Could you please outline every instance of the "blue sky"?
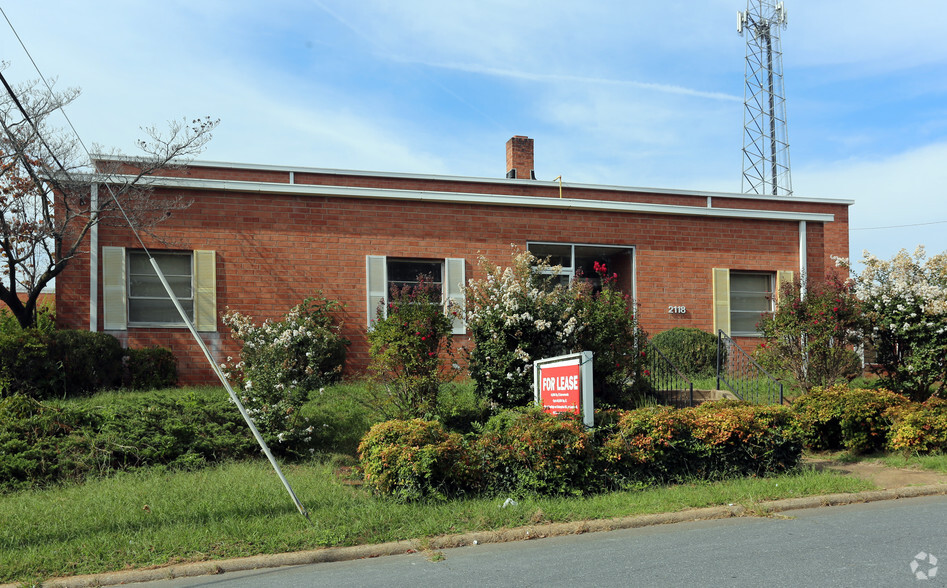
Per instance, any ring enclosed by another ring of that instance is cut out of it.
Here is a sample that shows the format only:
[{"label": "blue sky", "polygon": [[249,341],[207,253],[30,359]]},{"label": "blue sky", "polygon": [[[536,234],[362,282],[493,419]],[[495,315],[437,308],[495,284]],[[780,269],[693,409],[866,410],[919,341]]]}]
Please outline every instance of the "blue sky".
[{"label": "blue sky", "polygon": [[[590,183],[740,192],[745,41],[736,33],[736,12],[747,8],[745,0],[639,2],[623,0],[578,3],[555,0],[330,0],[288,1],[192,0],[71,2],[52,1],[7,3],[2,7],[45,76],[58,76],[58,86],[81,86],[83,94],[67,111],[85,142],[132,153],[141,127],[173,119],[209,115],[223,122],[201,159],[253,163],[502,178],[505,171],[505,142],[514,134],[535,138],[537,178]],[[880,0],[808,2],[785,0],[790,22],[782,37],[794,195],[851,199],[851,253],[858,260],[864,248],[884,258],[924,243],[932,254],[947,248],[947,3],[919,0],[903,5]],[[0,21],[0,55],[9,64],[4,74],[12,83],[37,77],[9,26]]]}]

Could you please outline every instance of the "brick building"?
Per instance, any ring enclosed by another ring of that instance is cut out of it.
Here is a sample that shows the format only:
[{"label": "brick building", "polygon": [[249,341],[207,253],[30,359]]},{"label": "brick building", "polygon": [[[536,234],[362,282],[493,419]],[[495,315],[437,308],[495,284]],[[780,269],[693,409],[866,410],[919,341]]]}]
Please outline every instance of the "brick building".
[{"label": "brick building", "polygon": [[[802,272],[821,277],[833,263],[830,256],[848,257],[848,211],[851,201],[577,184],[534,180],[532,139],[514,136],[508,143],[506,178],[478,178],[200,162],[155,178],[155,193],[181,195],[193,201],[189,209],[175,213],[157,228],[173,248],[146,240],[212,352],[221,360],[239,351],[219,317],[229,308],[261,319],[279,316],[316,290],[344,303],[344,334],[352,341],[346,370],[354,374],[367,363],[366,326],[392,283],[410,281],[421,271],[441,281],[445,297],[463,298],[462,282],[477,276],[480,255],[499,265],[509,263],[511,244],[562,264],[566,276],[581,271],[591,276],[593,261],[603,262],[619,274],[621,287],[634,295],[643,327],[652,334],[682,325],[714,332],[719,327],[750,347],[760,313],[770,309],[777,284]],[[57,278],[56,304],[59,326],[106,331],[132,347],[159,345],[171,348],[178,357],[182,383],[214,382],[212,371],[151,276],[150,268],[130,230],[99,226],[78,258]],[[457,321],[454,332],[463,334],[465,325]]]}]

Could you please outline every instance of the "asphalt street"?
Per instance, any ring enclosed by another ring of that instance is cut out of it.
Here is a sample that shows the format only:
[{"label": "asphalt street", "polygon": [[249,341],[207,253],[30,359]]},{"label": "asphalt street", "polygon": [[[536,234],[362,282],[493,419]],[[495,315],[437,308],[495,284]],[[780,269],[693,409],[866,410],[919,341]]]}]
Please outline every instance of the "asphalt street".
[{"label": "asphalt street", "polygon": [[769,518],[746,517],[684,523],[442,550],[439,554],[419,553],[350,561],[257,570],[135,584],[142,588],[218,587],[223,588],[337,586],[433,587],[532,586],[769,586],[776,587],[815,586],[947,586],[947,567],[941,571],[940,557],[947,566],[947,496],[932,496],[784,512]]}]

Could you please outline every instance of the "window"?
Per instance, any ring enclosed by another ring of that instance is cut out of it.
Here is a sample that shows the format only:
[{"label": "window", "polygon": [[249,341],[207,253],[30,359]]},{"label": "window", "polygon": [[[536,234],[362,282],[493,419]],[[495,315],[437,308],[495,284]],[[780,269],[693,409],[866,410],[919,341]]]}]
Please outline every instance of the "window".
[{"label": "window", "polygon": [[730,320],[732,333],[736,335],[759,335],[757,326],[763,314],[769,314],[773,312],[773,274],[767,273],[744,273],[730,271]]},{"label": "window", "polygon": [[407,259],[386,258],[388,293],[394,287],[402,288],[414,286],[419,283],[418,278],[423,275],[427,281],[436,291],[440,296],[442,292],[443,262]]},{"label": "window", "polygon": [[[127,257],[128,324],[173,324],[184,325],[183,321],[161,282],[145,252],[128,250]],[[179,302],[189,319],[193,321],[192,259],[190,253],[152,253],[154,258]]]},{"label": "window", "polygon": [[617,274],[618,288],[628,294],[633,294],[633,249],[629,247],[622,247],[532,242],[527,244],[528,251],[537,258],[547,260],[552,265],[563,266],[559,275],[562,283],[566,284],[578,276],[593,283],[595,289],[601,289],[601,277],[595,270],[595,263],[605,264],[609,276]]},{"label": "window", "polygon": [[[102,247],[102,256],[104,326],[105,330],[124,330],[130,327],[181,327],[185,325],[161,283],[146,253],[139,250],[129,250],[119,247]],[[151,253],[188,317],[199,331],[216,331],[216,257],[214,251],[173,252],[157,251]]]},{"label": "window", "polygon": [[769,272],[745,272],[719,268],[714,268],[713,276],[714,331],[721,330],[731,336],[759,336],[758,324],[763,314],[773,313],[775,300],[780,284],[793,279],[793,271]]},{"label": "window", "polygon": [[[465,260],[461,258],[431,259],[413,259],[370,255],[366,257],[367,275],[367,323],[370,328],[379,307],[386,308],[392,285],[402,287],[417,284],[419,274],[429,277],[432,283],[436,285],[441,294],[442,301],[446,308],[449,300],[462,307],[464,302],[465,270]],[[455,317],[453,324],[452,334],[466,334],[466,326],[461,318]]]}]

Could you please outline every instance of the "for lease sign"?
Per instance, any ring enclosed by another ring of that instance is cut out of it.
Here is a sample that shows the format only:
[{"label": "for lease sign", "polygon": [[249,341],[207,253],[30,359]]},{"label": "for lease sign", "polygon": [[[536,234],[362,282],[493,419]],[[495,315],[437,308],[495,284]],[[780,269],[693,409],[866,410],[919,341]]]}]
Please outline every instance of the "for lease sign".
[{"label": "for lease sign", "polygon": [[565,362],[550,364],[540,367],[540,398],[544,411],[554,414],[566,412],[579,413],[581,404],[580,367],[579,358]]},{"label": "for lease sign", "polygon": [[537,360],[534,364],[534,389],[535,399],[545,412],[554,414],[567,413],[580,414],[584,423],[588,426],[594,426],[594,417],[592,393],[592,352],[586,351],[573,354]]}]

